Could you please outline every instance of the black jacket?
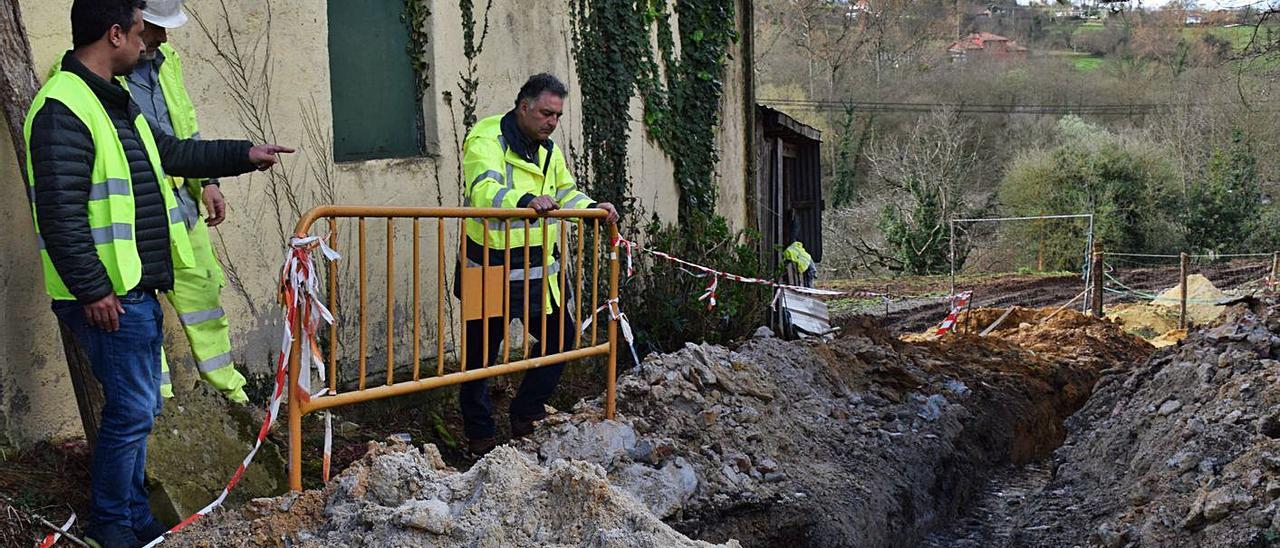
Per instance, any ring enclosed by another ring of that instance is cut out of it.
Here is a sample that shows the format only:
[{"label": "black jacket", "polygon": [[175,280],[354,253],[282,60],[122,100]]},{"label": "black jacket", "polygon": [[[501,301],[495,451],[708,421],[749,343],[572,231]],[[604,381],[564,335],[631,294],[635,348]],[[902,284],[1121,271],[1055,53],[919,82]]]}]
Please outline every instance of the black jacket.
[{"label": "black jacket", "polygon": [[[36,210],[40,233],[54,267],[72,294],[81,303],[91,303],[114,292],[111,283],[99,258],[89,229],[87,205],[94,159],[94,148],[89,130],[64,104],[51,99],[34,115],[30,140],[30,158],[34,173]],[[141,113],[127,91],[114,80],[107,81],[93,73],[68,52],[62,60],[62,70],[76,74],[89,85],[114,123],[130,166],[136,212],[135,239],[144,270],[138,289],[165,291],[173,288],[172,263],[168,239],[168,216],[158,184],[133,121]],[[249,159],[250,142],[227,140],[198,141],[177,139],[152,128],[163,168],[167,174],[185,177],[209,178],[239,175],[256,169]]]}]

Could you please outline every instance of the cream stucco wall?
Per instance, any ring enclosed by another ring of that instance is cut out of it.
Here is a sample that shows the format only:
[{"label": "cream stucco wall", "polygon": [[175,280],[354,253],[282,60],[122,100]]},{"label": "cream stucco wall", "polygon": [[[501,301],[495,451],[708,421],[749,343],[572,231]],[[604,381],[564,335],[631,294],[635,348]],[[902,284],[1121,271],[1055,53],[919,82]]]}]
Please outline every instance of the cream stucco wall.
[{"label": "cream stucco wall", "polygon": [[[268,139],[300,149],[271,175],[258,173],[224,181],[222,186],[230,207],[228,221],[214,231],[214,242],[230,278],[223,300],[231,321],[236,360],[255,373],[267,372],[280,338],[274,295],[277,272],[284,254],[283,235],[291,232],[299,212],[326,200],[320,181],[331,180],[337,203],[380,205],[459,205],[457,148],[462,139],[459,74],[465,72],[461,19],[456,1],[430,2],[431,80],[426,111],[438,155],[419,158],[334,164],[326,143],[332,126],[329,92],[327,21],[323,3],[316,0],[227,0],[227,18],[216,1],[188,0],[188,8],[200,19],[170,33],[170,40],[183,55],[189,91],[199,111],[203,138],[246,138],[246,127],[265,126]],[[79,422],[56,327],[41,288],[38,260],[30,233],[30,218],[8,142],[0,151],[0,172],[12,181],[1,189],[5,210],[0,295],[4,303],[0,385],[7,432],[17,440],[79,434]],[[562,77],[572,90],[565,117],[555,139],[572,157],[582,151],[581,106],[576,100],[568,0],[495,0],[485,49],[476,62],[480,79],[477,114],[481,117],[506,111],[518,86],[533,72],[549,71]],[[741,62],[729,64],[720,138],[719,209],[737,229],[745,226],[746,135]],[[645,209],[675,223],[676,191],[670,159],[645,139],[639,101],[633,101],[629,160],[636,195]],[[69,46],[68,0],[21,0],[38,73],[43,73]],[[371,221],[366,227],[371,339],[366,354],[372,364],[385,364],[386,223]],[[348,256],[340,265],[343,306],[339,315],[343,358],[355,358],[356,248],[356,222],[341,224],[338,246]],[[396,224],[393,328],[399,336],[411,329],[411,224]],[[422,224],[422,322],[428,335],[435,322],[436,225]],[[254,69],[246,77],[254,112],[246,114],[225,80],[234,76],[221,52],[230,51],[233,41],[243,60]],[[183,338],[171,328],[168,345],[174,360],[186,365]],[[398,362],[406,361],[412,352],[400,342],[395,355]],[[422,355],[434,355],[434,343],[427,339]],[[450,224],[448,241],[456,242],[456,227]],[[451,277],[452,247],[444,271]],[[452,114],[444,92],[452,93]]]}]

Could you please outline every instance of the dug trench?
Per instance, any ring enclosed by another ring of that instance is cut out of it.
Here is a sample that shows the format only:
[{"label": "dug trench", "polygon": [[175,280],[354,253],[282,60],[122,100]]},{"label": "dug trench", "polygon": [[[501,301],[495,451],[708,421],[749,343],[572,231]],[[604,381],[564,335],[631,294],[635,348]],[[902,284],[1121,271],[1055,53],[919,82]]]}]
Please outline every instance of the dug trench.
[{"label": "dug trench", "polygon": [[[602,421],[602,398],[588,398],[540,423],[536,432],[460,471],[445,462],[433,444],[419,448],[397,442],[377,443],[323,489],[252,502],[242,509],[218,512],[172,540],[191,545],[490,545],[573,544],[598,546],[731,544],[750,546],[916,546],[972,506],[995,470],[1045,459],[1065,440],[1064,420],[1083,406],[1104,370],[1125,368],[1146,358],[1152,347],[1110,323],[1067,311],[1047,319],[1047,311],[1018,311],[987,337],[961,333],[938,340],[898,340],[865,316],[845,319],[840,337],[828,342],[789,342],[762,335],[732,348],[691,344],[676,352],[650,357],[620,376],[618,420]],[[975,310],[970,319],[977,325],[991,324],[1001,311]]]}]

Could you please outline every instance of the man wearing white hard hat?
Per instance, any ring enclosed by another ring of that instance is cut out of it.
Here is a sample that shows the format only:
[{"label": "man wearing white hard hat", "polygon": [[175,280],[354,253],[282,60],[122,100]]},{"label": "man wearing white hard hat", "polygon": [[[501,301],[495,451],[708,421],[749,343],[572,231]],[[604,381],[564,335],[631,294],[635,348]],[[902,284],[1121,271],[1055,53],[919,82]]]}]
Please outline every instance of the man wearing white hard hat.
[{"label": "man wearing white hard hat", "polygon": [[[175,270],[174,288],[167,295],[179,318],[190,345],[200,376],[234,402],[243,403],[248,400],[243,388],[246,381],[232,361],[228,322],[219,299],[225,277],[211,245],[209,229],[225,220],[226,206],[217,179],[197,180],[170,176],[195,255],[195,267]],[[180,0],[148,0],[142,14],[145,25],[142,36],[146,48],[134,70],[124,77],[125,84],[144,115],[157,130],[179,138],[200,139],[196,112],[185,87],[181,58],[167,41],[167,31],[184,25],[189,19]],[[163,366],[161,391],[165,397],[173,397],[167,362]],[[202,201],[205,207],[202,216],[199,205]]]}]

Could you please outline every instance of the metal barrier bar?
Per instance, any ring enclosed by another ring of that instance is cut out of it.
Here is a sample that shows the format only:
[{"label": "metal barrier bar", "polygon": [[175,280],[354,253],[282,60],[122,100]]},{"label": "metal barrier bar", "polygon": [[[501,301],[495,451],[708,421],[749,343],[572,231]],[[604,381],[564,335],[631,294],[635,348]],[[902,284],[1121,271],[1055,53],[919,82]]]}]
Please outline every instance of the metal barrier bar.
[{"label": "metal barrier bar", "polygon": [[394,368],[395,364],[394,341],[394,248],[395,235],[394,219],[388,218],[387,222],[386,267],[387,271],[386,296],[387,307],[386,305],[387,323],[386,328],[387,350],[387,374],[386,385],[394,384]]},{"label": "metal barrier bar", "polygon": [[[462,315],[460,334],[461,346],[459,353],[459,368],[461,372],[466,372],[467,344],[467,333],[465,315],[465,306]],[[465,239],[468,238],[465,225],[465,218],[459,218],[459,245],[460,263],[466,261]]]},{"label": "metal barrier bar", "polygon": [[[530,310],[530,276],[527,275],[523,277],[523,315],[522,326],[523,330],[522,345],[522,359],[529,357],[530,344],[529,341],[531,325]],[[526,269],[530,268],[530,231],[529,223],[527,221],[524,225],[524,237],[523,241],[524,257],[524,265]]]},{"label": "metal barrier bar", "polygon": [[436,331],[437,345],[437,375],[444,375],[444,332],[443,328],[445,324],[444,315],[445,309],[443,291],[445,287],[444,261],[445,253],[444,243],[446,233],[445,229],[444,218],[440,217],[438,221],[438,259],[437,263],[438,273],[437,310],[437,327]]},{"label": "metal barrier bar", "polygon": [[359,222],[359,389],[364,390],[366,382],[367,336],[366,276],[366,225],[364,217],[360,217]]},{"label": "metal barrier bar", "polygon": [[[337,347],[338,331],[337,311],[338,274],[336,262],[329,262],[327,269],[328,273],[328,307],[336,320],[329,327],[329,356],[328,366],[329,388],[330,393],[336,393],[337,385]],[[336,248],[338,239],[337,226],[337,218],[329,217],[328,224],[330,238],[329,245]]]},{"label": "metal barrier bar", "polygon": [[[593,239],[593,264],[591,321],[592,319],[592,325],[599,325],[596,321],[598,312],[600,305],[598,297],[600,262],[600,228],[599,219],[593,219],[594,232]],[[597,345],[597,330],[592,329],[591,346]],[[617,259],[616,254],[611,256],[611,260],[616,261]]]},{"label": "metal barrier bar", "polygon": [[[338,218],[358,219],[358,370],[358,389],[338,393],[337,376],[338,328],[330,325],[328,351],[329,395],[305,400],[295,392],[300,375],[311,373],[300,361],[303,334],[294,331],[289,363],[289,480],[291,489],[301,490],[301,417],[308,413],[355,403],[397,396],[597,356],[608,356],[606,417],[613,418],[616,408],[617,319],[608,314],[608,341],[597,345],[597,329],[592,329],[591,345],[582,346],[582,302],[585,291],[585,218],[592,221],[593,234],[592,317],[594,322],[599,306],[599,282],[601,262],[600,221],[608,214],[599,210],[559,210],[540,217],[530,209],[404,207],[320,206],[306,213],[296,226],[296,235],[307,236],[317,219],[327,218],[331,246],[337,247]],[[479,219],[490,227],[492,219],[500,220],[503,228],[502,303],[502,361],[490,367],[490,323],[498,319],[498,311],[490,307],[492,296],[487,295],[498,278],[489,281],[490,253],[497,239],[486,234],[480,268],[480,316],[483,348],[481,366],[467,369],[467,315],[476,316],[464,297],[459,316],[463,341],[456,350],[460,370],[446,373],[444,337],[454,324],[445,311],[446,291],[445,264],[446,219],[459,219],[459,267],[466,265],[466,219]],[[386,259],[387,381],[377,386],[367,386],[368,323],[367,218],[384,218],[387,224]],[[395,219],[412,218],[413,379],[396,382],[395,373],[396,360]],[[421,242],[420,219],[437,219],[437,321],[436,325],[437,375],[421,376]],[[511,354],[512,284],[511,247],[512,219],[523,219],[524,242],[523,299],[523,355],[513,361]],[[531,259],[530,226],[541,226],[541,313],[540,351],[534,358],[529,351],[531,326],[530,277],[535,275]],[[547,355],[548,317],[552,303],[558,304],[559,351]],[[328,303],[336,318],[340,314],[338,292],[340,287],[336,264],[328,264]],[[617,246],[609,246],[609,299],[617,299],[619,274]],[[575,321],[565,320],[572,269],[576,270]],[[553,226],[558,232],[559,264],[548,246],[555,242],[550,233]],[[568,230],[577,226],[576,257],[569,248]],[[558,302],[552,296],[549,275],[557,273]],[[573,338],[567,337],[563,331],[572,323],[578,328]],[[616,236],[616,227],[610,227],[610,237]],[[571,341],[573,349],[566,349],[565,341]]]},{"label": "metal barrier bar", "polygon": [[542,245],[539,252],[542,256],[541,262],[543,270],[541,278],[540,306],[541,314],[541,329],[539,337],[540,352],[538,356],[545,356],[547,347],[547,320],[549,304],[552,300],[549,294],[549,275],[551,264],[547,263],[548,258],[554,259],[548,251],[551,220],[546,218],[542,225]]},{"label": "metal barrier bar", "polygon": [[412,352],[413,358],[413,380],[420,380],[420,313],[419,279],[420,267],[419,218],[414,218],[412,223],[413,229],[413,273],[412,277],[413,289],[413,348]]},{"label": "metal barrier bar", "polygon": [[574,348],[581,347],[582,315],[582,299],[584,298],[583,283],[583,264],[585,237],[584,223],[582,219],[578,219],[577,225],[578,231],[577,237],[578,247],[576,257],[578,261],[575,265],[574,269],[577,275],[577,283],[576,292],[574,297],[575,307],[575,319]]},{"label": "metal barrier bar", "polygon": [[567,252],[568,246],[568,232],[566,223],[561,223],[558,229],[560,240],[559,248],[561,252],[561,270],[557,277],[559,282],[559,311],[557,317],[558,344],[557,349],[561,352],[565,351],[565,337],[568,294],[566,290],[569,267],[572,261]]},{"label": "metal barrier bar", "polygon": [[504,221],[504,236],[503,243],[504,249],[503,282],[503,324],[502,363],[510,363],[510,347],[509,330],[510,319],[509,315],[510,309],[510,239],[511,223],[509,218]]}]

